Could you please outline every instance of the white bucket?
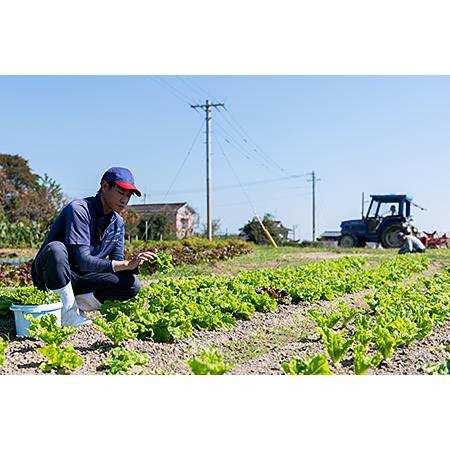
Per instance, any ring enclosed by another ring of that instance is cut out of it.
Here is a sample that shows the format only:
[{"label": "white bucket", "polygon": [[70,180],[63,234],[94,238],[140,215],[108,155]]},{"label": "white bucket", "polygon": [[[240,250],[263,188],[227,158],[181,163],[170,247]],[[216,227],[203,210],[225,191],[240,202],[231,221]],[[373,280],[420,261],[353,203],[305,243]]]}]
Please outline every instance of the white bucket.
[{"label": "white bucket", "polygon": [[41,305],[18,305],[12,304],[9,309],[14,312],[16,331],[16,336],[29,336],[28,328],[31,323],[28,319],[27,321],[24,316],[28,314],[32,315],[35,318],[39,318],[47,314],[54,314],[57,318],[57,324],[61,325],[61,310],[63,305],[62,302],[56,302],[56,303]]}]

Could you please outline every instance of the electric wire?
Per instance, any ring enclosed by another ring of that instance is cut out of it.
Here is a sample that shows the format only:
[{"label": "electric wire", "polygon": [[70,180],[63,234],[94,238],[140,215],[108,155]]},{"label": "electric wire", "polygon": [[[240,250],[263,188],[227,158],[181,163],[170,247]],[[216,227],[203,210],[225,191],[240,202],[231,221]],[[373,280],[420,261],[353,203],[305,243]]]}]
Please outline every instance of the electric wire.
[{"label": "electric wire", "polygon": [[[268,197],[263,199],[257,200],[253,203],[258,203],[267,202],[267,200],[277,200],[283,198],[283,199],[288,198],[296,198],[303,197],[309,195],[309,193],[304,193],[302,194],[298,194],[286,195],[274,197]],[[233,203],[220,203],[215,206],[219,206],[222,207],[231,206],[235,206],[240,205],[247,204],[247,202],[237,202]]]},{"label": "electric wire", "polygon": [[[257,145],[245,131],[241,125],[237,121],[228,109],[224,105],[223,107],[233,121],[237,126],[236,126],[225,116],[219,108],[215,108],[221,112],[221,116],[236,133],[243,142],[248,145],[252,152],[256,153],[261,159],[270,164],[275,166],[284,173],[287,174],[289,173],[283,168],[274,160],[267,156],[263,151],[256,148],[251,147],[247,139],[242,134],[246,135],[248,139],[252,140],[253,145],[257,147]],[[194,89],[198,92],[202,92],[212,99],[217,102],[214,96],[204,89],[197,83],[192,79],[186,76],[176,76],[179,80],[191,89]],[[218,123],[216,118],[215,124]],[[226,132],[223,126],[222,129]]]},{"label": "electric wire", "polygon": [[206,94],[207,97],[212,98],[212,99],[215,103],[219,103],[219,102],[215,96],[214,96],[203,88],[197,83],[195,82],[193,78],[191,79],[190,77],[184,76],[184,77],[188,83],[189,82],[193,87],[193,88],[197,90],[197,92],[204,94]]},{"label": "electric wire", "polygon": [[[279,168],[282,172],[287,173],[289,173],[274,160],[264,153],[261,149],[256,149],[259,147],[256,143],[249,135],[234,117],[229,110],[225,107],[224,108],[225,112],[229,115],[231,119],[248,139],[249,139],[256,148],[253,150],[258,151]],[[243,138],[246,143],[248,141],[244,138]]]},{"label": "electric wire", "polygon": [[221,141],[216,140],[217,143],[222,153],[237,181],[241,189],[253,210],[254,210],[256,214],[256,209],[253,204],[253,203],[248,195],[241,182],[240,179],[231,164],[220,142]]},{"label": "electric wire", "polygon": [[[240,183],[244,186],[252,186],[268,184],[284,181],[290,179],[298,177],[294,174],[293,176],[276,178],[277,179],[262,180],[258,180],[253,182],[245,183]],[[196,193],[203,192],[205,188],[195,188],[191,189],[186,189],[180,190],[170,191],[171,194]],[[228,184],[230,185],[215,186],[213,190],[217,191],[232,190],[241,186],[238,184]],[[309,189],[309,186],[295,186],[294,189]],[[164,191],[160,191],[154,190],[156,191],[152,191],[154,195],[164,194]]]},{"label": "electric wire", "polygon": [[[277,162],[265,155],[262,151],[258,151],[254,146],[251,146],[248,140],[244,137],[242,133],[233,123],[229,121],[225,115],[221,114],[221,118],[231,127],[238,136],[239,140],[241,140],[248,147],[250,151],[258,156],[261,160],[265,161],[265,163],[270,165],[276,167],[276,170],[280,170],[283,174],[288,174],[288,172],[280,166]],[[216,124],[218,122],[216,117]],[[227,111],[226,107],[223,108]]]},{"label": "electric wire", "polygon": [[[222,112],[221,109],[217,108],[223,118],[236,133],[243,142],[248,145],[252,152],[259,156],[260,159],[259,164],[270,170],[270,169],[266,162],[273,166],[275,166],[285,174],[290,174],[273,159],[269,157],[261,150],[252,147],[243,135],[244,134],[253,144],[256,148],[257,145],[239,123],[234,117],[228,109],[224,105],[224,109],[236,125],[235,127]],[[195,102],[180,90],[176,88],[163,78],[158,76],[153,76],[152,79],[171,93],[180,100],[190,105]],[[188,77],[175,76],[191,90],[194,89],[198,92],[202,91],[214,100],[216,98],[213,96],[199,85]],[[216,118],[215,124],[219,126],[224,132],[230,135],[219,123]],[[235,142],[234,147],[244,154],[246,154],[246,150],[240,149]],[[195,108],[194,108],[197,113],[202,114]],[[247,155],[246,159],[250,159]],[[254,160],[258,160],[256,156]]]},{"label": "electric wire", "polygon": [[192,100],[182,92],[175,88],[166,81],[161,77],[155,76],[150,76],[150,79],[165,89],[173,95],[184,103],[190,105],[192,102]]},{"label": "electric wire", "polygon": [[[253,158],[253,160],[266,169],[270,172],[274,171],[273,170],[272,168],[268,166],[263,162],[248,154],[248,152],[244,150],[239,146],[236,144],[232,137],[228,135],[230,139],[229,139],[224,136],[221,136],[224,138],[225,142],[232,146],[247,159],[250,160]],[[226,130],[216,121],[215,123],[216,129],[216,134],[217,132],[217,127],[225,133],[228,134]]]},{"label": "electric wire", "polygon": [[175,176],[175,177],[170,186],[164,197],[162,202],[164,203],[172,188],[176,181],[177,181],[178,177],[182,170],[193,149],[196,142],[204,126],[204,123],[202,122],[201,126],[198,131],[182,163]]}]

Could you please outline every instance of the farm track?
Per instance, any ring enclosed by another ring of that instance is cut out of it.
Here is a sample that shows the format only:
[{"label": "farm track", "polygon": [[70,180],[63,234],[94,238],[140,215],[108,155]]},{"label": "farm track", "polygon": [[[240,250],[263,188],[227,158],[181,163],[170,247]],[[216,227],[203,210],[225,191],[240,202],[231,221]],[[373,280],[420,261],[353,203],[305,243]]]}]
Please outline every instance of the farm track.
[{"label": "farm track", "polygon": [[[360,307],[364,306],[363,298],[371,290],[367,290],[333,300],[293,305],[279,305],[274,313],[256,313],[249,321],[239,320],[232,330],[208,331],[194,331],[193,335],[184,340],[173,344],[157,343],[135,339],[124,343],[127,349],[148,353],[150,362],[145,366],[136,366],[129,373],[160,374],[191,374],[190,368],[184,363],[188,358],[206,348],[213,347],[223,354],[225,362],[235,367],[228,373],[237,375],[250,374],[283,374],[280,363],[294,357],[306,357],[318,352],[324,352],[323,345],[314,332],[314,323],[306,317],[306,311],[312,307],[330,308],[338,300]],[[441,361],[450,355],[444,348],[450,343],[450,321],[435,330],[424,340],[415,342],[408,348],[399,348],[392,358],[376,369],[369,370],[367,374],[425,374],[423,367],[426,363]],[[83,366],[75,370],[73,374],[101,374],[106,372],[102,362],[113,346],[103,333],[92,326],[88,326],[81,329],[66,342],[73,345],[83,359]],[[14,337],[6,353],[6,364],[0,367],[0,374],[40,374],[39,364],[46,358],[32,350],[40,345],[32,339]],[[444,263],[440,261],[431,261],[430,268],[423,272],[410,278],[406,283],[411,283],[420,276],[430,276],[443,269]],[[0,320],[0,335],[14,332],[14,323],[12,319]],[[339,374],[351,374],[351,361],[344,359],[339,369],[333,371]],[[93,317],[99,313],[90,313]]]}]

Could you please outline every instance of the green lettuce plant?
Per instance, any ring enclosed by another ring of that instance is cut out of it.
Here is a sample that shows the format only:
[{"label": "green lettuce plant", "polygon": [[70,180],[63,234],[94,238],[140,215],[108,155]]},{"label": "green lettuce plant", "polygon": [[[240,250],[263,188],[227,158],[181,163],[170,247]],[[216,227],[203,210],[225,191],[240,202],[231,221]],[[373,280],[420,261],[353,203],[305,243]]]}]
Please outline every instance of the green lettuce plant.
[{"label": "green lettuce plant", "polygon": [[329,375],[333,374],[328,365],[327,359],[326,355],[322,354],[315,354],[310,358],[305,361],[299,358],[293,358],[288,362],[282,362],[281,365],[286,375]]},{"label": "green lettuce plant", "polygon": [[3,303],[8,302],[12,304],[19,305],[42,305],[56,303],[60,301],[60,299],[58,295],[51,291],[42,291],[34,287],[18,287],[18,288],[5,291],[1,294],[0,299]]},{"label": "green lettuce plant", "polygon": [[354,347],[353,352],[354,360],[353,364],[354,370],[357,375],[361,375],[365,373],[368,369],[372,367],[376,367],[380,364],[381,360],[381,355],[378,353],[373,356],[368,354],[368,351],[366,346],[360,344]]},{"label": "green lettuce plant", "polygon": [[48,344],[54,344],[59,347],[67,338],[76,332],[75,328],[69,326],[65,327],[57,324],[57,317],[53,314],[47,314],[38,319],[30,315],[25,315],[25,318],[31,322],[28,329],[30,337],[34,337],[43,341]]},{"label": "green lettuce plant", "polygon": [[104,360],[105,366],[109,368],[108,373],[113,375],[118,374],[123,374],[127,373],[130,368],[137,364],[142,365],[146,364],[148,361],[148,355],[140,353],[133,351],[129,351],[121,347],[116,347],[111,350],[109,357]]},{"label": "green lettuce plant", "polygon": [[64,373],[68,371],[71,371],[82,365],[82,360],[71,344],[62,349],[55,344],[48,344],[50,345],[35,349],[38,352],[47,357],[47,361],[40,365],[41,370],[46,373],[50,372],[54,370],[60,373]]},{"label": "green lettuce plant", "polygon": [[0,365],[3,365],[5,362],[5,352],[9,344],[8,345],[8,341],[5,341],[1,336],[0,338]]},{"label": "green lettuce plant", "polygon": [[430,373],[434,375],[450,375],[450,359],[447,360],[439,363],[436,363],[428,364],[425,366],[425,370]]},{"label": "green lettuce plant", "polygon": [[141,269],[145,272],[150,274],[155,272],[166,273],[170,272],[173,268],[172,263],[172,256],[162,252],[157,252],[155,257],[153,259],[146,261],[141,265]]},{"label": "green lettuce plant", "polygon": [[190,367],[192,371],[195,375],[221,375],[229,371],[232,367],[223,363],[223,356],[218,352],[214,349],[207,349],[201,353],[199,357],[193,357],[186,362]]},{"label": "green lettuce plant", "polygon": [[340,362],[347,353],[352,345],[353,341],[352,339],[345,339],[340,333],[336,332],[329,331],[327,332],[322,332],[323,342],[324,340],[324,345],[331,360],[334,366],[335,365]]},{"label": "green lettuce plant", "polygon": [[99,318],[94,321],[94,327],[98,329],[104,333],[114,344],[117,344],[124,340],[127,340],[136,338],[138,334],[137,331],[137,326],[135,322],[129,317],[119,310],[116,316],[113,320],[109,321],[104,318]]}]

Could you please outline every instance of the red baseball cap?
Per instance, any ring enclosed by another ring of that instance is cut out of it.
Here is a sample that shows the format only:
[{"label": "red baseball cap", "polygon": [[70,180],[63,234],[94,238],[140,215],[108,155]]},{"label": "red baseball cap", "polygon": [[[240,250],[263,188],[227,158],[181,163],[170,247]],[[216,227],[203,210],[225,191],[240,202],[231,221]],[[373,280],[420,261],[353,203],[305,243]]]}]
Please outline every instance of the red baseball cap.
[{"label": "red baseball cap", "polygon": [[101,181],[105,180],[110,183],[113,182],[123,189],[132,190],[139,198],[142,194],[141,191],[134,185],[135,183],[133,175],[129,169],[122,167],[112,167],[106,171],[102,177]]}]

